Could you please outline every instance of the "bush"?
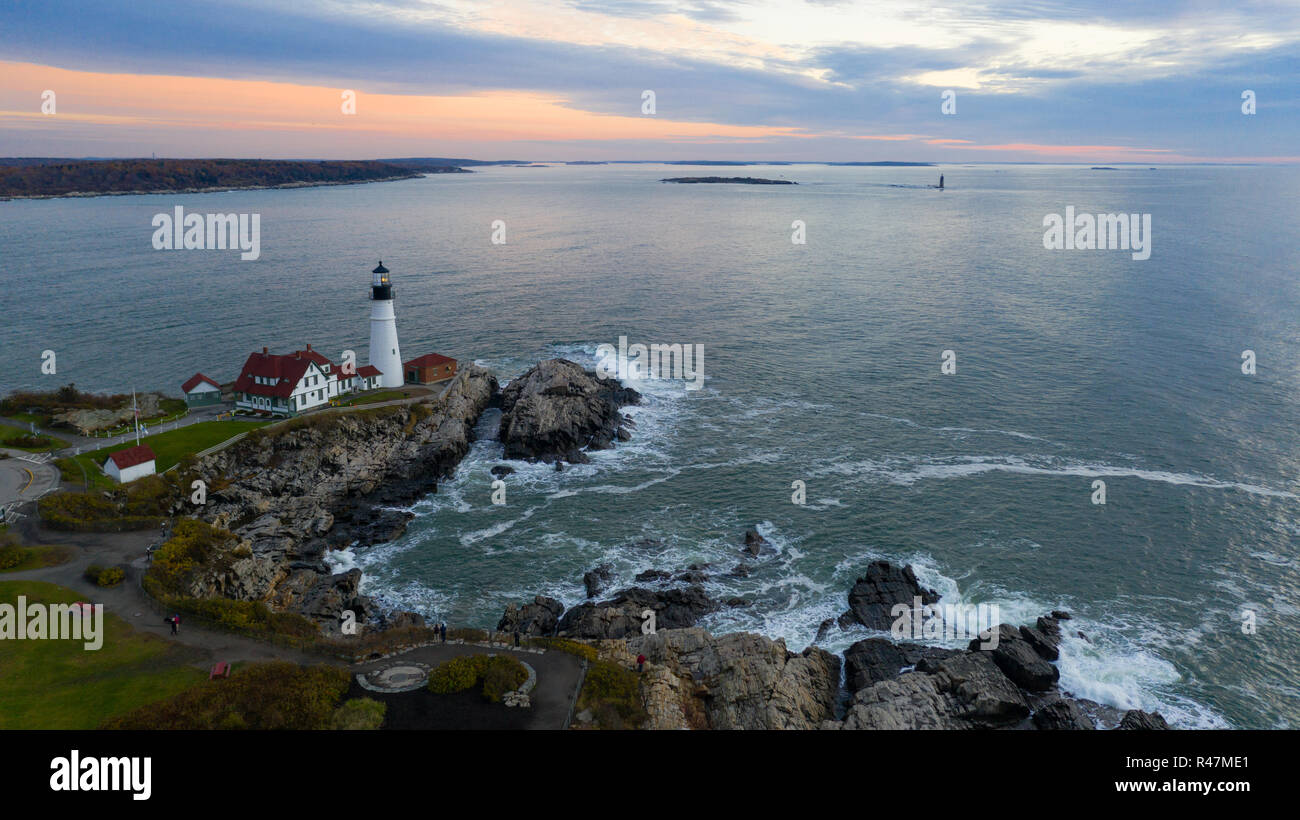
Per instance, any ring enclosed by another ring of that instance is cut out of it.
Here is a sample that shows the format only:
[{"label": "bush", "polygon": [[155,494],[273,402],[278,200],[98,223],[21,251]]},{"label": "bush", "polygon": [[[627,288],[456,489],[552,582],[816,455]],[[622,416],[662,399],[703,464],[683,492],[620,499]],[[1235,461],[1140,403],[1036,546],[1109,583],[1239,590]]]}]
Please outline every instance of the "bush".
[{"label": "bush", "polygon": [[481,655],[457,657],[437,667],[429,676],[428,688],[436,694],[448,694],[470,689],[477,683],[483,663],[488,657]]},{"label": "bush", "polygon": [[[117,532],[156,528],[168,517],[172,501],[177,495],[176,487],[167,479],[153,474],[109,491],[63,492],[44,497],[37,503],[41,520],[50,528],[68,531]],[[58,463],[65,479],[71,482],[80,482],[82,477],[75,461],[61,458]]]},{"label": "bush", "polygon": [[190,582],[198,568],[205,566],[225,548],[236,540],[233,534],[204,522],[193,519],[183,519],[178,521],[169,540],[155,552],[150,566],[145,577],[145,590],[156,597],[183,596],[188,593]]},{"label": "bush", "polygon": [[528,671],[521,662],[510,656],[471,655],[457,657],[437,667],[429,677],[428,688],[436,694],[447,694],[468,690],[481,683],[481,692],[488,701],[499,702],[505,693],[515,690],[528,679]]},{"label": "bush", "polygon": [[595,647],[574,640],[563,638],[546,637],[542,638],[534,638],[529,641],[533,645],[565,652],[585,659],[590,663],[597,661],[598,652]]},{"label": "bush", "polygon": [[11,569],[20,565],[29,559],[31,555],[29,551],[15,545],[0,545],[0,570],[4,570]]},{"label": "bush", "polygon": [[299,639],[313,638],[319,635],[319,628],[310,620],[295,613],[273,611],[261,601],[244,601],[221,598],[197,598],[181,596],[168,596],[161,600],[169,610],[194,616],[223,628],[260,637],[268,635],[276,635]]},{"label": "bush", "polygon": [[125,580],[125,571],[119,567],[111,567],[105,568],[90,564],[85,571],[85,577],[93,583],[101,587],[113,587]]},{"label": "bush", "polygon": [[528,678],[528,672],[521,662],[509,656],[498,656],[491,659],[482,677],[482,693],[485,698],[493,702],[500,702],[505,694],[519,688]]},{"label": "bush", "polygon": [[591,664],[584,680],[578,703],[579,709],[591,709],[601,727],[607,729],[619,729],[638,728],[647,717],[640,697],[638,674],[617,664],[606,661],[597,661]]},{"label": "bush", "polygon": [[375,730],[381,728],[386,712],[386,704],[371,698],[355,698],[345,701],[332,715],[329,728],[333,730]]},{"label": "bush", "polygon": [[305,730],[330,728],[338,705],[348,688],[350,676],[346,669],[322,665],[307,667],[284,661],[274,661],[249,665],[235,672],[230,678],[208,681],[169,699],[147,705],[107,722],[102,728],[135,730],[274,729]]}]

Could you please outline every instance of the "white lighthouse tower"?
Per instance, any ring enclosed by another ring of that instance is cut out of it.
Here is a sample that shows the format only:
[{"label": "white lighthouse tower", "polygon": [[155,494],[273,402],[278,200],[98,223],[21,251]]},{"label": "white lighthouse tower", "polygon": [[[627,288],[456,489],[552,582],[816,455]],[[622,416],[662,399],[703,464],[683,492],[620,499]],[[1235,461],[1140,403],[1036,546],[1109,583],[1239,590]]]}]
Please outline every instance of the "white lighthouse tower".
[{"label": "white lighthouse tower", "polygon": [[369,364],[381,371],[380,386],[387,388],[402,387],[404,376],[397,335],[391,283],[388,276],[389,272],[380,262],[373,272],[371,297],[372,301],[370,324]]}]

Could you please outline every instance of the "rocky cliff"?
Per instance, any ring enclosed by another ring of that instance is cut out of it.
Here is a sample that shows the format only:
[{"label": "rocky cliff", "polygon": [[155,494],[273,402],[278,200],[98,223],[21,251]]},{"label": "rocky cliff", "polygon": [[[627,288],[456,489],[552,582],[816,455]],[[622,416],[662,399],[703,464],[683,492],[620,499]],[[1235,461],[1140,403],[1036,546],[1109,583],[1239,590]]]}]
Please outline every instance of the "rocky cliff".
[{"label": "rocky cliff", "polygon": [[190,592],[194,596],[264,601],[273,608],[303,613],[329,631],[337,627],[342,609],[354,609],[359,619],[379,615],[374,602],[358,594],[359,570],[331,575],[323,556],[328,548],[389,540],[402,532],[409,515],[381,510],[380,506],[405,504],[436,488],[437,480],[451,473],[470,447],[475,421],[497,393],[498,383],[488,370],[471,365],[460,371],[441,399],[407,405],[311,415],[251,436],[198,462],[194,470],[209,488],[205,506],[187,512],[233,532],[240,539],[232,554],[196,574]]},{"label": "rocky cliff", "polygon": [[815,729],[834,719],[840,676],[840,658],[815,646],[798,653],[788,651],[783,641],[748,633],[713,636],[699,627],[666,630],[621,641],[601,641],[596,644],[603,657],[626,666],[634,665],[638,655],[645,655],[648,663],[641,677],[641,696],[649,717],[648,729]]},{"label": "rocky cliff", "polygon": [[[1073,696],[1058,687],[1062,623],[1072,617],[1059,609],[1021,628],[1002,623],[962,649],[941,648],[876,636],[857,641],[844,652],[842,685],[840,658],[814,645],[799,653],[788,652],[784,642],[745,632],[714,636],[694,624],[719,606],[698,584],[709,577],[695,570],[676,574],[652,570],[637,578],[660,581],[662,586],[627,588],[600,602],[585,601],[565,611],[562,602],[539,595],[529,604],[508,606],[496,628],[528,635],[557,635],[595,645],[602,658],[631,669],[642,654],[648,662],[638,678],[640,699],[649,717],[646,728],[809,729],[1168,729],[1159,713],[1126,712]],[[919,584],[912,569],[879,561],[871,563],[848,592],[849,611],[820,625],[818,641],[838,624],[844,629],[861,623],[877,630],[889,629],[896,604],[938,603],[939,595]],[[605,580],[599,566],[584,577],[590,593]],[[644,635],[646,609],[655,612],[655,632]]]}]

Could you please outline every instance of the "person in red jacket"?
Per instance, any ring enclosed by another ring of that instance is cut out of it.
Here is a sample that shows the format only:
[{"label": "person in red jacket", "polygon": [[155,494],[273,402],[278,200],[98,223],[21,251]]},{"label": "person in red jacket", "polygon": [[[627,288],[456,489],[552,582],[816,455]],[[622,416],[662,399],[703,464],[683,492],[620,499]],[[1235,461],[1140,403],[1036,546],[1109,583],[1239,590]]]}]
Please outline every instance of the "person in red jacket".
[{"label": "person in red jacket", "polygon": [[639,654],[637,657],[637,667],[639,673],[643,672],[644,665],[646,661],[644,654]]}]

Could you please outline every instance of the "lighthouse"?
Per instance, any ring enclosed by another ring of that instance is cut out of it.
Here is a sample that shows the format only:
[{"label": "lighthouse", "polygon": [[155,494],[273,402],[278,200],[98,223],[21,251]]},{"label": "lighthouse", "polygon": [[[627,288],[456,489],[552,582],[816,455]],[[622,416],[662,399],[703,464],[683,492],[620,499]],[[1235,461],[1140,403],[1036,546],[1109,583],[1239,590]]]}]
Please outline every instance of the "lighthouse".
[{"label": "lighthouse", "polygon": [[372,272],[369,359],[369,364],[381,371],[380,386],[387,388],[401,387],[403,383],[403,370],[396,329],[392,290],[388,270],[380,263]]}]

